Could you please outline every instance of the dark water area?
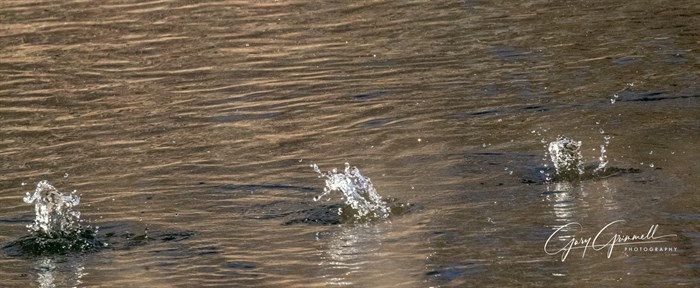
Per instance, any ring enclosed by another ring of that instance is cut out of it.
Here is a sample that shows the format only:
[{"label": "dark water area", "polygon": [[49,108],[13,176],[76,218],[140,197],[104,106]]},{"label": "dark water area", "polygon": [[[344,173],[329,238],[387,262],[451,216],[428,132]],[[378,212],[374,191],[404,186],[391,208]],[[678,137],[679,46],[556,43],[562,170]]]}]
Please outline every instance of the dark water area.
[{"label": "dark water area", "polygon": [[[0,287],[318,287],[645,286],[649,287],[700,286],[700,154],[697,145],[700,139],[700,3],[696,1],[373,1],[11,1],[0,1],[0,247]],[[98,237],[109,245],[96,252],[41,256],[16,255],[10,244],[29,234],[26,227],[34,218],[34,208],[21,200],[40,180],[47,180],[62,192],[79,191],[81,219],[99,229]],[[324,170],[341,169],[346,161],[360,168],[383,197],[408,206],[388,219],[363,223],[340,223],[330,216],[342,201],[340,194],[315,202],[325,185],[309,166],[315,163]],[[608,167],[629,171],[580,181],[545,182],[542,174],[551,169],[545,144],[562,134],[582,142],[585,164],[596,165],[605,136]],[[565,259],[559,250],[573,240],[593,238],[601,231],[596,247],[577,243]],[[617,234],[649,237],[605,246]]]}]

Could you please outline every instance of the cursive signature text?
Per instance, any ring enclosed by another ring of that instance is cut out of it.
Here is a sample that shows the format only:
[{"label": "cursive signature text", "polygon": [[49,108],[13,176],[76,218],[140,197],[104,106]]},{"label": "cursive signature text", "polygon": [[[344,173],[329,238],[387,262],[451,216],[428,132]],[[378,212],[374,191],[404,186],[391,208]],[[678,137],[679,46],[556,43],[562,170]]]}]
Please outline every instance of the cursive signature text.
[{"label": "cursive signature text", "polygon": [[608,238],[603,235],[608,235],[611,233],[605,233],[611,226],[625,222],[625,220],[617,220],[609,223],[600,229],[594,237],[573,237],[561,247],[552,247],[551,240],[557,236],[562,231],[579,231],[583,230],[583,226],[577,222],[572,222],[564,225],[555,230],[549,237],[544,245],[544,251],[549,255],[554,255],[561,254],[561,262],[565,261],[572,249],[583,249],[582,254],[582,258],[586,256],[586,252],[589,248],[595,251],[599,251],[607,249],[607,258],[610,258],[616,245],[636,245],[668,242],[663,238],[676,237],[676,234],[656,235],[659,224],[652,225],[646,234],[633,234],[629,235],[621,234],[614,234]]}]

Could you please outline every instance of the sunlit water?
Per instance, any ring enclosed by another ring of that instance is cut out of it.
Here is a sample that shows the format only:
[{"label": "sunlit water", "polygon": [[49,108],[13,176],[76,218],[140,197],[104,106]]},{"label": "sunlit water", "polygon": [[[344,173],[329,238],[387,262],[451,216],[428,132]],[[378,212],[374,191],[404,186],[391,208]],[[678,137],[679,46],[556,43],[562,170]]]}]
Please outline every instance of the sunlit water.
[{"label": "sunlit water", "polygon": [[[698,122],[699,104],[697,1],[568,1],[525,1],[504,3],[489,1],[360,2],[344,3],[296,1],[243,2],[229,1],[0,1],[0,247],[0,287],[355,287],[612,286],[700,286],[697,273],[700,260]],[[27,186],[46,179],[66,197],[79,190],[81,226],[100,227],[95,239],[108,245],[94,251],[31,256],[14,249],[37,219],[33,205],[22,202]],[[575,237],[593,236],[605,225],[620,218],[626,221],[608,232],[641,235],[658,223],[657,235],[676,234],[665,246],[679,248],[673,253],[634,252],[617,245],[609,259],[603,250],[572,251],[566,260],[545,253],[544,243],[560,226],[577,221],[584,228],[568,229],[552,238],[558,247]],[[336,190],[324,196],[325,179],[308,167],[313,163],[346,176],[344,162],[358,166],[391,210],[388,218],[354,222],[356,213],[337,215],[347,199]],[[579,143],[584,175],[577,180],[559,181],[547,146],[561,134]]]}]

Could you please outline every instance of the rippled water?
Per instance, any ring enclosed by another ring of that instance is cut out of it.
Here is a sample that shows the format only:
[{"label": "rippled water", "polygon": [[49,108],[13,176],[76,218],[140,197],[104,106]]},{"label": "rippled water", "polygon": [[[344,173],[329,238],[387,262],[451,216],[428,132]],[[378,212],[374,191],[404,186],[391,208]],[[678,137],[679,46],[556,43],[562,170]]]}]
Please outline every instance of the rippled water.
[{"label": "rippled water", "polygon": [[[343,2],[303,1],[12,1],[0,2],[0,246],[27,236],[26,226],[34,220],[33,208],[21,200],[30,185],[46,179],[62,191],[79,190],[81,215],[110,246],[97,252],[43,257],[18,256],[4,249],[0,257],[2,287],[327,287],[533,286],[700,285],[699,159],[700,67],[697,1],[429,1]],[[309,164],[340,168],[346,161],[358,166],[383,198],[413,205],[383,222],[348,224],[303,219],[323,219],[342,200],[312,201],[324,188]],[[581,181],[547,183],[540,172],[551,168],[544,145],[562,134],[581,142],[585,164],[598,164],[603,136],[608,136],[607,167],[640,170]],[[661,244],[616,246],[614,252],[574,249],[566,259],[545,253],[545,242],[559,227],[577,221],[583,228],[564,229],[550,246],[561,247],[573,237],[592,237],[607,224],[618,220],[614,233],[643,234],[658,223],[657,235],[677,234]],[[624,247],[655,246],[677,248],[672,252],[623,251]]]}]

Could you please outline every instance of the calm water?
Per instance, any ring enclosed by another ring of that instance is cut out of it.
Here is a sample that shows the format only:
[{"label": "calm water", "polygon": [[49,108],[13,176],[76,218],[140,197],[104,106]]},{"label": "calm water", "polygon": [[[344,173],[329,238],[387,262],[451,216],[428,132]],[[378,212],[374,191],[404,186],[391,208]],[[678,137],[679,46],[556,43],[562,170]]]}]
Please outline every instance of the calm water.
[{"label": "calm water", "polygon": [[[34,219],[33,208],[21,200],[41,180],[48,180],[65,194],[78,189],[81,215],[112,245],[95,253],[39,257],[19,256],[5,248],[0,255],[0,287],[291,287],[634,286],[700,286],[700,151],[700,54],[700,4],[696,1],[460,1],[335,2],[329,1],[14,1],[0,2],[0,245],[6,245],[28,234],[26,226]],[[313,201],[325,185],[309,165],[316,163],[324,172],[347,162],[359,167],[383,197],[413,205],[404,214],[365,224],[320,225],[306,220],[343,201],[336,192],[328,201]],[[612,138],[606,149],[610,167],[640,169],[636,172],[572,183],[542,183],[547,142],[562,134],[582,142],[582,153],[587,164],[596,164],[604,135]],[[563,262],[561,253],[549,256],[543,248],[556,229],[574,221],[583,226],[564,228],[548,243],[553,251],[572,240],[594,237],[607,223],[624,219],[604,232],[605,243],[614,235],[645,235],[654,224],[664,243],[617,245],[608,259],[608,249],[573,249]],[[671,252],[624,251],[628,248],[671,247]]]}]

